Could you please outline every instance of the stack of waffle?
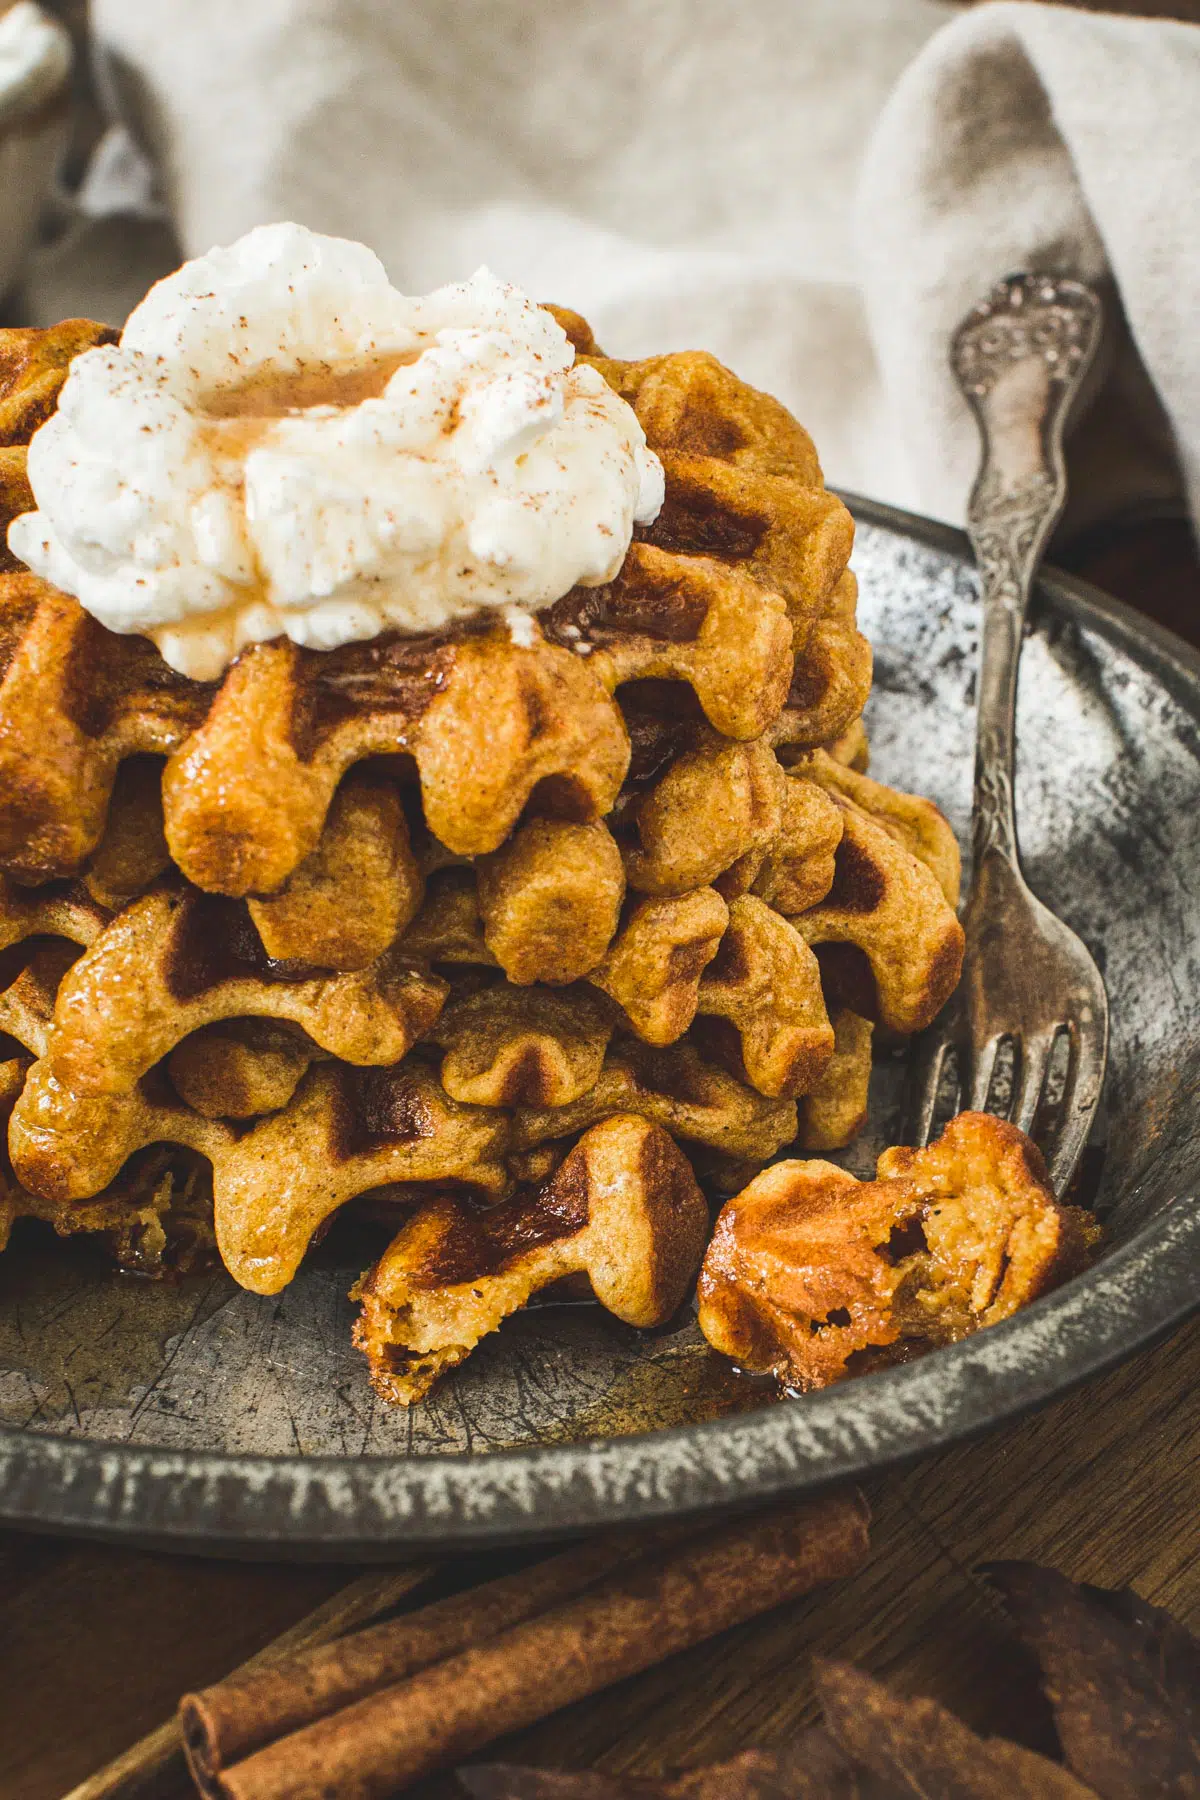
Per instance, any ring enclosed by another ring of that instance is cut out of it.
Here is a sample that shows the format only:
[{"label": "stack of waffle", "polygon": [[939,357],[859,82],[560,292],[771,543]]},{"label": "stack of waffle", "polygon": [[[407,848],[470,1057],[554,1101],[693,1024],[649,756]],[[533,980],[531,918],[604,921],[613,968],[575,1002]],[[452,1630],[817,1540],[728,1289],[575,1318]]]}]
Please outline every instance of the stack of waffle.
[{"label": "stack of waffle", "polygon": [[[215,685],[176,676],[145,638],[116,636],[12,560],[0,578],[0,1031],[10,1167],[0,1201],[0,1236],[24,1212],[69,1231],[106,1232],[121,1262],[151,1271],[192,1259],[212,1240],[235,1279],[260,1294],[283,1288],[335,1212],[354,1202],[402,1229],[363,1283],[359,1337],[382,1392],[410,1401],[489,1326],[464,1315],[502,1267],[524,1292],[572,1270],[619,1289],[612,1308],[640,1324],[663,1312],[692,1278],[703,1244],[689,1163],[713,1191],[732,1191],[785,1146],[828,1150],[848,1143],[864,1116],[873,1024],[907,1034],[928,1024],[956,983],[961,957],[955,840],[934,806],[869,779],[860,717],[870,684],[870,650],[856,628],[850,515],[825,488],[810,439],[783,408],[701,353],[617,363],[600,355],[583,320],[558,313],[578,351],[635,410],[666,471],[666,502],[608,587],[574,590],[516,634],[494,617],[434,637],[385,637],[320,653],[280,640],[248,648]],[[0,522],[29,507],[23,445],[53,407],[71,356],[106,334],[78,321],[44,332],[0,332]],[[621,1284],[586,1222],[617,1184],[641,1281]],[[440,1346],[415,1340],[416,1296],[437,1292],[454,1314]],[[664,1195],[687,1229],[662,1225]]]}]

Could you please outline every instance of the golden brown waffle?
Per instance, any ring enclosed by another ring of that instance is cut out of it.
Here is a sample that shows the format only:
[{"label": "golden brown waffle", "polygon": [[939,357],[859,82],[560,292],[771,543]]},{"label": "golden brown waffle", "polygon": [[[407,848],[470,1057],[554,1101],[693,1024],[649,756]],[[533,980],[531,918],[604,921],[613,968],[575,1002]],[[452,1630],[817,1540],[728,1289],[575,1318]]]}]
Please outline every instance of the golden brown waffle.
[{"label": "golden brown waffle", "polygon": [[1056,1204],[1040,1155],[1025,1134],[991,1115],[965,1112],[950,1122],[940,1140],[925,1150],[889,1149],[879,1159],[876,1180],[863,1183],[828,1162],[783,1161],[766,1170],[723,1209],[703,1265],[699,1287],[699,1323],[709,1342],[747,1369],[773,1373],[791,1389],[807,1391],[840,1379],[866,1359],[901,1356],[958,1339],[1000,1320],[1081,1268],[1096,1229],[1087,1214]]},{"label": "golden brown waffle", "polygon": [[574,1135],[616,1112],[633,1112],[668,1130],[672,1136],[742,1158],[764,1161],[796,1137],[796,1102],[763,1096],[703,1056],[696,1046],[685,1041],[661,1050],[623,1038],[610,1045],[596,1086],[578,1100],[555,1108],[518,1108],[512,1115],[510,1145],[515,1152]]},{"label": "golden brown waffle", "polygon": [[609,811],[628,765],[628,743],[618,708],[582,658],[551,644],[516,645],[504,634],[466,634],[434,641],[386,637],[332,651],[302,651],[283,640],[251,647],[234,663],[216,690],[172,674],[147,639],[109,634],[72,601],[26,573],[0,577],[0,645],[4,648],[0,703],[0,865],[22,881],[42,881],[78,871],[100,841],[117,768],[138,752],[166,755],[163,790],[166,836],[174,862],[198,887],[237,895],[274,893],[315,848],[341,776],[363,757],[404,752],[415,761],[428,826],[442,842],[463,855],[492,851],[502,843],[536,790],[549,805],[587,819]]},{"label": "golden brown waffle", "polygon": [[961,927],[934,874],[888,830],[854,806],[845,807],[843,834],[836,851],[834,884],[822,903],[793,917],[792,923],[810,945],[817,947],[827,999],[904,1034],[925,1028],[938,1013],[960,978],[964,939]]},{"label": "golden brown waffle", "polygon": [[327,1063],[311,1068],[287,1106],[246,1128],[203,1117],[177,1099],[162,1074],[153,1074],[131,1092],[80,1096],[57,1084],[46,1059],[32,1065],[10,1119],[9,1140],[14,1169],[21,1185],[62,1209],[95,1195],[115,1180],[128,1158],[151,1145],[174,1144],[193,1149],[212,1163],[215,1231],[221,1257],[233,1278],[254,1292],[275,1293],[292,1279],[315,1231],[350,1199],[383,1184],[449,1185],[499,1199],[511,1184],[502,1157],[508,1141],[508,1119],[498,1110],[460,1105],[447,1097],[431,1067],[411,1056],[401,1066],[371,1070]]},{"label": "golden brown waffle", "polygon": [[519,828],[502,848],[476,865],[480,921],[484,942],[511,982],[524,985],[539,981],[565,985],[600,965],[616,930],[626,888],[619,848],[603,823],[577,824],[562,820],[534,819]]},{"label": "golden brown waffle", "polygon": [[798,1146],[807,1151],[823,1151],[845,1148],[865,1124],[872,1064],[873,1023],[843,1008],[833,1015],[834,1053],[817,1083],[799,1099]]},{"label": "golden brown waffle", "polygon": [[[809,438],[782,409],[704,357],[685,356],[639,365],[602,364],[605,374],[631,398],[667,467],[667,497],[659,522],[632,547],[617,581],[602,589],[577,590],[540,617],[531,646],[514,645],[504,631],[463,631],[423,641],[392,636],[331,652],[305,652],[281,641],[244,652],[215,688],[177,678],[145,639],[118,639],[88,619],[74,602],[25,573],[6,579],[0,598],[0,867],[30,883],[76,874],[98,845],[116,772],[126,757],[163,755],[166,837],[177,865],[198,886],[236,896],[273,894],[317,847],[323,821],[344,771],[366,756],[401,753],[415,764],[426,819],[434,834],[456,854],[479,855],[498,850],[532,798],[537,811],[586,823],[610,811],[628,763],[628,743],[613,692],[627,683],[665,680],[695,694],[712,727],[730,738],[754,739],[787,701],[794,642],[815,681],[821,656],[840,656],[837,681],[862,655],[845,568],[853,530],[844,506],[825,491]],[[0,333],[0,396],[18,433],[40,421],[49,402],[38,355],[62,368],[64,348],[11,337],[7,363]],[[822,730],[829,737],[855,717],[860,701]],[[831,630],[842,650],[816,650]]]},{"label": "golden brown waffle", "polygon": [[253,1017],[292,1021],[329,1054],[355,1064],[396,1063],[437,1017],[448,991],[446,983],[389,952],[363,972],[307,975],[303,968],[275,964],[265,955],[244,903],[202,893],[171,880],[120,911],[73,966],[59,990],[48,1053],[55,1083],[82,1095],[123,1094],[191,1032],[224,1019]]},{"label": "golden brown waffle", "polygon": [[729,906],[729,923],[713,962],[705,970],[698,987],[698,1012],[706,1018],[701,1043],[763,1096],[792,1098],[813,1088],[834,1054],[834,1034],[826,1013],[817,958],[794,927],[759,899],[742,895]]},{"label": "golden brown waffle", "polygon": [[118,333],[87,320],[67,320],[49,329],[11,329],[0,331],[0,573],[20,567],[7,546],[7,528],[16,515],[33,509],[36,504],[26,475],[26,448],[33,433],[53,412],[73,356],[99,343],[115,343]]},{"label": "golden brown waffle", "polygon": [[611,997],[621,1007],[633,1031],[648,1044],[663,1046],[677,1041],[692,1023],[698,1003],[700,979],[717,952],[729,921],[729,906],[714,888],[702,886],[687,894],[659,899],[644,899],[632,903],[603,963],[588,977],[589,983]]},{"label": "golden brown waffle", "polygon": [[634,890],[653,895],[679,894],[710,883],[750,853],[765,850],[780,834],[786,778],[771,748],[763,742],[730,743],[705,730],[697,743],[677,758],[659,781],[631,802],[622,815],[625,873]]},{"label": "golden brown waffle", "polygon": [[664,1324],[683,1302],[703,1251],[709,1224],[708,1210],[686,1159],[664,1131],[636,1116],[616,1115],[587,1131],[545,1183],[484,1211],[449,1196],[422,1205],[353,1292],[363,1303],[353,1337],[368,1360],[372,1383],[384,1399],[406,1406],[420,1399],[439,1377],[465,1360],[478,1343],[540,1290],[566,1277],[585,1277],[598,1301],[627,1324],[644,1328]]}]

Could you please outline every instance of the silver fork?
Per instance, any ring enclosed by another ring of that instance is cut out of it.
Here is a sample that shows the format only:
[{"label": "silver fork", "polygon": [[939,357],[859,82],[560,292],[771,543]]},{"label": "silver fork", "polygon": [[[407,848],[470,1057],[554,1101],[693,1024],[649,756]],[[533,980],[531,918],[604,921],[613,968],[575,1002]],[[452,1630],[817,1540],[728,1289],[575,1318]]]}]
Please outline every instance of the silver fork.
[{"label": "silver fork", "polygon": [[1108,1004],[1101,974],[1083,941],[1033,896],[1020,871],[1013,799],[1015,700],[1024,618],[1037,565],[1066,498],[1062,428],[1100,342],[1101,306],[1094,292],[1076,281],[1020,275],[1006,279],[962,321],[953,339],[951,361],[958,384],[976,416],[983,442],[982,465],[968,506],[968,529],[980,572],[982,622],[972,832],[972,880],[963,912],[966,946],[962,982],[942,1016],[914,1045],[908,1142],[921,1146],[929,1140],[948,1050],[956,1053],[960,1106],[986,1110],[1002,1044],[1012,1042],[1013,1064],[1008,1116],[1027,1133],[1036,1123],[1056,1043],[1065,1034],[1069,1040],[1066,1074],[1050,1143],[1043,1145],[1055,1191],[1064,1195],[1077,1166],[1100,1100],[1108,1048]]}]

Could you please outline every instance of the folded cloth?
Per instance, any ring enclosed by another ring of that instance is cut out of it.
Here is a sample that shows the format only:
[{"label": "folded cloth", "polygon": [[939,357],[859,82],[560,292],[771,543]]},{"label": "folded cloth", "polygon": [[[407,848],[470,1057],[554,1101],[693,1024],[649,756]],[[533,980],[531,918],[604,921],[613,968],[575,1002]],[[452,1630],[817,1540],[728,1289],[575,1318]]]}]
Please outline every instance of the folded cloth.
[{"label": "folded cloth", "polygon": [[878,384],[857,282],[852,200],[864,143],[894,81],[927,37],[958,11],[943,0],[763,0],[738,8],[723,0],[454,0],[107,0],[92,0],[92,22],[126,118],[157,159],[185,253],[198,254],[267,220],[284,218],[370,243],[399,287],[413,293],[468,274],[482,261],[534,295],[583,311],[613,355],[631,356],[702,346],[790,403],[815,435],[829,473],[847,486],[890,488]]},{"label": "folded cloth", "polygon": [[865,156],[858,199],[859,240],[869,320],[901,451],[896,493],[901,503],[953,520],[961,520],[977,456],[977,430],[951,380],[945,348],[956,322],[993,281],[1016,268],[1067,273],[1110,284],[1115,330],[1102,396],[1080,423],[1071,448],[1074,525],[1170,505],[1186,494],[1194,522],[1200,517],[1200,27],[1161,19],[1127,18],[1009,0],[966,13],[929,41],[896,85]]},{"label": "folded cloth", "polygon": [[[417,292],[486,262],[533,293],[585,311],[611,353],[630,357],[673,347],[704,347],[786,400],[813,431],[832,482],[959,520],[978,453],[974,428],[948,377],[945,352],[952,325],[1000,274],[1024,266],[1113,280],[1118,331],[1103,393],[1077,434],[1072,469],[1077,523],[1189,498],[1200,517],[1200,335],[1193,326],[1200,260],[1200,28],[1022,2],[962,9],[935,0],[774,0],[734,9],[724,1],[532,0],[291,0],[92,0],[92,16],[119,111],[154,155],[186,255],[281,216],[371,243],[400,287]],[[58,302],[71,271],[54,266]]]}]

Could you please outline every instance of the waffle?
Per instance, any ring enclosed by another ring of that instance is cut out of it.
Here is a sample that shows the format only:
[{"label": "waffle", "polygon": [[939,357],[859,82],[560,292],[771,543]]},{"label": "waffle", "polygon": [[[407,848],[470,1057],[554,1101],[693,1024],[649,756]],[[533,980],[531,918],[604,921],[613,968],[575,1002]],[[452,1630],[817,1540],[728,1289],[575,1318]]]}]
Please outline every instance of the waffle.
[{"label": "waffle", "polygon": [[624,850],[625,873],[632,889],[651,895],[678,894],[711,883],[748,854],[765,849],[779,836],[786,779],[773,751],[760,739],[749,744],[727,742],[707,731],[700,742],[677,757],[664,776],[631,804],[621,819],[631,838]]},{"label": "waffle", "polygon": [[636,1039],[618,1038],[610,1046],[594,1088],[574,1102],[553,1108],[517,1108],[512,1115],[510,1145],[517,1152],[569,1137],[618,1112],[632,1112],[669,1131],[673,1137],[740,1158],[763,1162],[794,1139],[797,1127],[796,1102],[761,1095],[701,1053],[695,1045],[685,1041],[661,1050],[639,1043]]},{"label": "waffle", "polygon": [[[0,1241],[23,1211],[68,1231],[103,1233],[121,1262],[155,1272],[214,1243],[235,1280],[257,1293],[277,1293],[339,1208],[403,1226],[361,1288],[357,1338],[381,1395],[408,1404],[534,1292],[564,1275],[587,1276],[600,1301],[633,1324],[661,1323],[684,1297],[708,1231],[691,1164],[723,1192],[735,1191],[790,1142],[821,1150],[848,1142],[865,1112],[874,1021],[901,1032],[928,1022],[958,977],[957,846],[935,807],[869,779],[861,714],[870,682],[870,650],[856,628],[849,513],[825,488],[811,440],[784,409],[699,353],[624,363],[602,357],[582,320],[560,314],[580,352],[635,409],[667,475],[665,505],[605,587],[574,590],[511,634],[495,615],[442,632],[309,652],[283,640],[251,646],[211,685],[176,676],[147,639],[109,634],[72,600],[18,567],[0,575],[0,1024],[12,1051],[0,1074],[12,1165],[0,1183]],[[99,340],[78,323],[55,334],[0,334],[0,497],[28,507],[23,442],[52,407],[73,345]]]},{"label": "waffle", "polygon": [[828,1000],[907,1035],[924,1028],[933,1020],[959,981],[964,945],[963,932],[935,874],[890,831],[854,805],[844,807],[843,832],[834,857],[834,883],[824,900],[791,920],[800,934],[818,950]]},{"label": "waffle", "polygon": [[862,1182],[828,1162],[784,1161],[766,1170],[723,1209],[703,1264],[699,1287],[699,1323],[709,1343],[747,1369],[773,1373],[792,1391],[819,1389],[874,1361],[904,1358],[1008,1318],[1019,1308],[1080,1269],[1096,1233],[1089,1215],[1056,1204],[1040,1155],[1025,1134],[990,1114],[965,1113],[952,1120],[938,1141],[925,1150],[889,1149],[879,1159],[875,1181]]},{"label": "waffle", "polygon": [[[304,652],[282,641],[249,649],[214,687],[174,676],[146,640],[117,638],[87,618],[74,602],[24,572],[6,578],[0,598],[4,674],[0,702],[0,867],[27,883],[77,875],[99,842],[117,769],[130,755],[163,755],[166,837],[175,863],[197,886],[238,897],[274,894],[314,849],[341,776],[365,756],[402,754],[413,761],[430,830],[458,855],[497,851],[532,798],[538,810],[585,823],[610,811],[628,763],[628,742],[613,694],[630,683],[667,680],[694,694],[712,729],[726,737],[751,741],[794,705],[799,687],[820,688],[827,706],[816,743],[843,731],[862,708],[864,643],[853,627],[853,582],[845,577],[853,526],[842,503],[826,492],[809,438],[779,404],[748,388],[707,356],[684,355],[630,365],[591,358],[634,407],[666,468],[666,500],[658,521],[634,542],[614,583],[569,594],[532,624],[529,644],[515,645],[502,630],[465,630],[419,641],[391,636],[329,652]],[[75,324],[48,335],[0,333],[0,409],[14,447],[48,414],[72,347],[109,336],[101,328]]]},{"label": "waffle", "polygon": [[834,1051],[818,1080],[799,1100],[798,1146],[807,1151],[824,1151],[844,1148],[854,1139],[866,1121],[872,1062],[873,1022],[843,1008],[833,1015]]},{"label": "waffle", "polygon": [[33,509],[36,503],[26,475],[26,448],[33,433],[53,412],[73,356],[97,344],[116,342],[117,332],[85,320],[67,320],[47,330],[11,329],[0,331],[0,573],[21,567],[6,546],[8,524],[19,514]]},{"label": "waffle", "polygon": [[713,887],[701,887],[683,895],[661,899],[644,899],[632,903],[602,965],[588,976],[589,983],[611,997],[620,1006],[634,1033],[648,1044],[662,1046],[676,1042],[691,1025],[698,1007],[700,979],[716,954],[729,921],[729,907]]},{"label": "waffle", "polygon": [[11,1115],[9,1139],[14,1171],[22,1185],[62,1210],[90,1198],[114,1181],[129,1158],[152,1145],[173,1144],[193,1150],[211,1162],[216,1241],[226,1268],[241,1285],[259,1293],[275,1293],[291,1280],[315,1232],[348,1201],[380,1185],[393,1183],[448,1184],[499,1199],[511,1185],[503,1159],[509,1123],[499,1110],[462,1106],[447,1097],[431,1066],[412,1056],[397,1068],[365,1069],[327,1062],[311,1067],[286,1107],[247,1126],[204,1117],[181,1103],[159,1071],[127,1093],[80,1096],[60,1087],[46,1058],[33,1064]]},{"label": "waffle", "polygon": [[190,1033],[218,1021],[249,1016],[292,1021],[328,1053],[352,1064],[390,1064],[398,1061],[436,1018],[448,991],[446,983],[389,952],[363,972],[306,975],[304,970],[275,964],[265,955],[244,903],[208,895],[169,880],[116,915],[73,966],[59,990],[47,1054],[55,1084],[80,1096],[122,1095]]},{"label": "waffle", "polygon": [[238,658],[216,689],[173,674],[147,639],[109,634],[72,601],[26,573],[0,577],[0,635],[9,642],[0,700],[0,865],[21,881],[39,882],[78,871],[101,839],[116,771],[127,755],[164,754],[163,795],[166,838],[174,862],[197,887],[237,895],[274,893],[316,847],[335,791],[345,771],[364,757],[405,752],[415,763],[427,822],[440,841],[462,855],[489,852],[502,844],[536,789],[550,803],[587,819],[609,811],[626,770],[629,746],[618,708],[582,658],[543,640],[521,647],[501,633],[465,632],[435,641],[386,637],[332,651],[303,651],[283,640],[251,647]]},{"label": "waffle", "polygon": [[646,1328],[665,1323],[685,1299],[708,1236],[708,1211],[688,1163],[666,1132],[636,1116],[616,1115],[586,1132],[547,1181],[483,1212],[449,1195],[421,1206],[353,1292],[363,1303],[353,1337],[367,1359],[373,1385],[384,1399],[404,1406],[420,1399],[439,1377],[465,1360],[480,1340],[539,1291],[564,1278],[584,1276],[599,1303],[629,1325]]}]

